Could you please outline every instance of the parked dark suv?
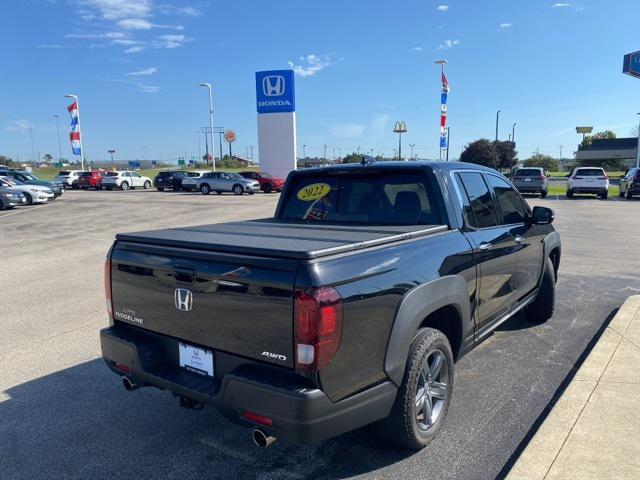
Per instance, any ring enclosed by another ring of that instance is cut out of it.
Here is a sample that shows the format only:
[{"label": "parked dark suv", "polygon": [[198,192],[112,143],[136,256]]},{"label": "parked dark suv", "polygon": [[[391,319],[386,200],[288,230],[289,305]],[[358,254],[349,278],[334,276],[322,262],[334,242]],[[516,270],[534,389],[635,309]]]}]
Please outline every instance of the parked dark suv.
[{"label": "parked dark suv", "polygon": [[619,196],[631,199],[633,195],[640,195],[640,168],[631,168],[627,173],[620,181]]},{"label": "parked dark suv", "polygon": [[519,168],[513,176],[512,182],[521,194],[522,193],[540,194],[541,198],[546,198],[548,191],[548,181],[546,176],[545,176],[543,168],[539,168]]},{"label": "parked dark suv", "polygon": [[163,191],[166,189],[171,189],[174,191],[178,191],[182,190],[182,182],[185,177],[189,176],[188,172],[182,171],[160,171],[154,179],[154,185],[158,191]]}]

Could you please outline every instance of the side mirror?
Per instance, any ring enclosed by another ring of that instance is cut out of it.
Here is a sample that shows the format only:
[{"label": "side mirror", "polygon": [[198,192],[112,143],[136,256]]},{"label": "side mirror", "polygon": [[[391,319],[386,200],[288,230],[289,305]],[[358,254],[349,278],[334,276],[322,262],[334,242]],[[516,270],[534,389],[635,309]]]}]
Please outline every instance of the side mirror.
[{"label": "side mirror", "polygon": [[551,224],[554,220],[554,214],[553,210],[547,207],[535,206],[533,209],[532,214],[530,218],[530,223],[540,225]]}]

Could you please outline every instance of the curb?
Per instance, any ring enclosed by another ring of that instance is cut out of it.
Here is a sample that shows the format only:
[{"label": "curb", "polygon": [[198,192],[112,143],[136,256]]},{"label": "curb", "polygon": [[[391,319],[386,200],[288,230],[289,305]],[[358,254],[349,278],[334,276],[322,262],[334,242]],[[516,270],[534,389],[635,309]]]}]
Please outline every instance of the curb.
[{"label": "curb", "polygon": [[[621,415],[631,430],[640,428],[640,417],[632,414],[602,415],[595,426],[591,417],[594,404],[604,399],[614,404],[626,401],[630,404],[639,400],[626,400],[619,390],[621,385],[640,387],[640,364],[637,360],[635,351],[630,355],[621,352],[625,349],[639,348],[625,337],[633,322],[633,331],[640,330],[640,294],[629,297],[604,329],[583,363],[568,384],[513,465],[507,476],[506,480],[541,480],[555,478],[591,479],[596,478],[640,478],[640,463],[638,465],[636,441],[626,438],[619,425]],[[599,445],[601,437],[620,434],[621,438],[614,451],[606,454]],[[616,358],[615,369],[611,370],[614,354]],[[625,444],[630,441],[631,451],[625,449]],[[626,462],[620,460],[619,455],[630,459]]]}]

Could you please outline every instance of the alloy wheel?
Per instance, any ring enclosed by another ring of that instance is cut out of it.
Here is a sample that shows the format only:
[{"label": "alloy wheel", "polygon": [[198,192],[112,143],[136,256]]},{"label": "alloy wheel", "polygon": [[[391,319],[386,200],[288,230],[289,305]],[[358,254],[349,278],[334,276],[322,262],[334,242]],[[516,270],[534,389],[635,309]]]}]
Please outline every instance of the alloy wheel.
[{"label": "alloy wheel", "polygon": [[417,424],[422,430],[428,430],[437,422],[441,415],[445,406],[449,394],[448,375],[448,371],[449,367],[444,353],[439,350],[434,350],[428,354],[424,362],[418,379],[415,400],[415,416]]}]

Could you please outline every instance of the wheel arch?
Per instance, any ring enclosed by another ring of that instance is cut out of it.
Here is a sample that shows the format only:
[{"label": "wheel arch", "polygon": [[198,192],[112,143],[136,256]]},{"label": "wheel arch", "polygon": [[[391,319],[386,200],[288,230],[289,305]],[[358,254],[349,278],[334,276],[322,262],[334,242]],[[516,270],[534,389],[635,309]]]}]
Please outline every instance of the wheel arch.
[{"label": "wheel arch", "polygon": [[401,384],[410,347],[417,332],[420,328],[427,327],[435,328],[443,332],[449,340],[455,358],[460,354],[464,337],[464,323],[470,319],[470,305],[468,289],[466,280],[462,276],[453,275],[439,278],[419,286],[407,293],[397,309],[390,336],[385,357],[385,370],[389,378],[397,385]]},{"label": "wheel arch", "polygon": [[549,258],[551,259],[554,269],[555,278],[557,279],[557,273],[559,268],[561,256],[561,242],[559,232],[553,231],[545,238],[544,245],[544,255],[541,275],[539,280],[541,281],[545,266],[546,259]]}]

